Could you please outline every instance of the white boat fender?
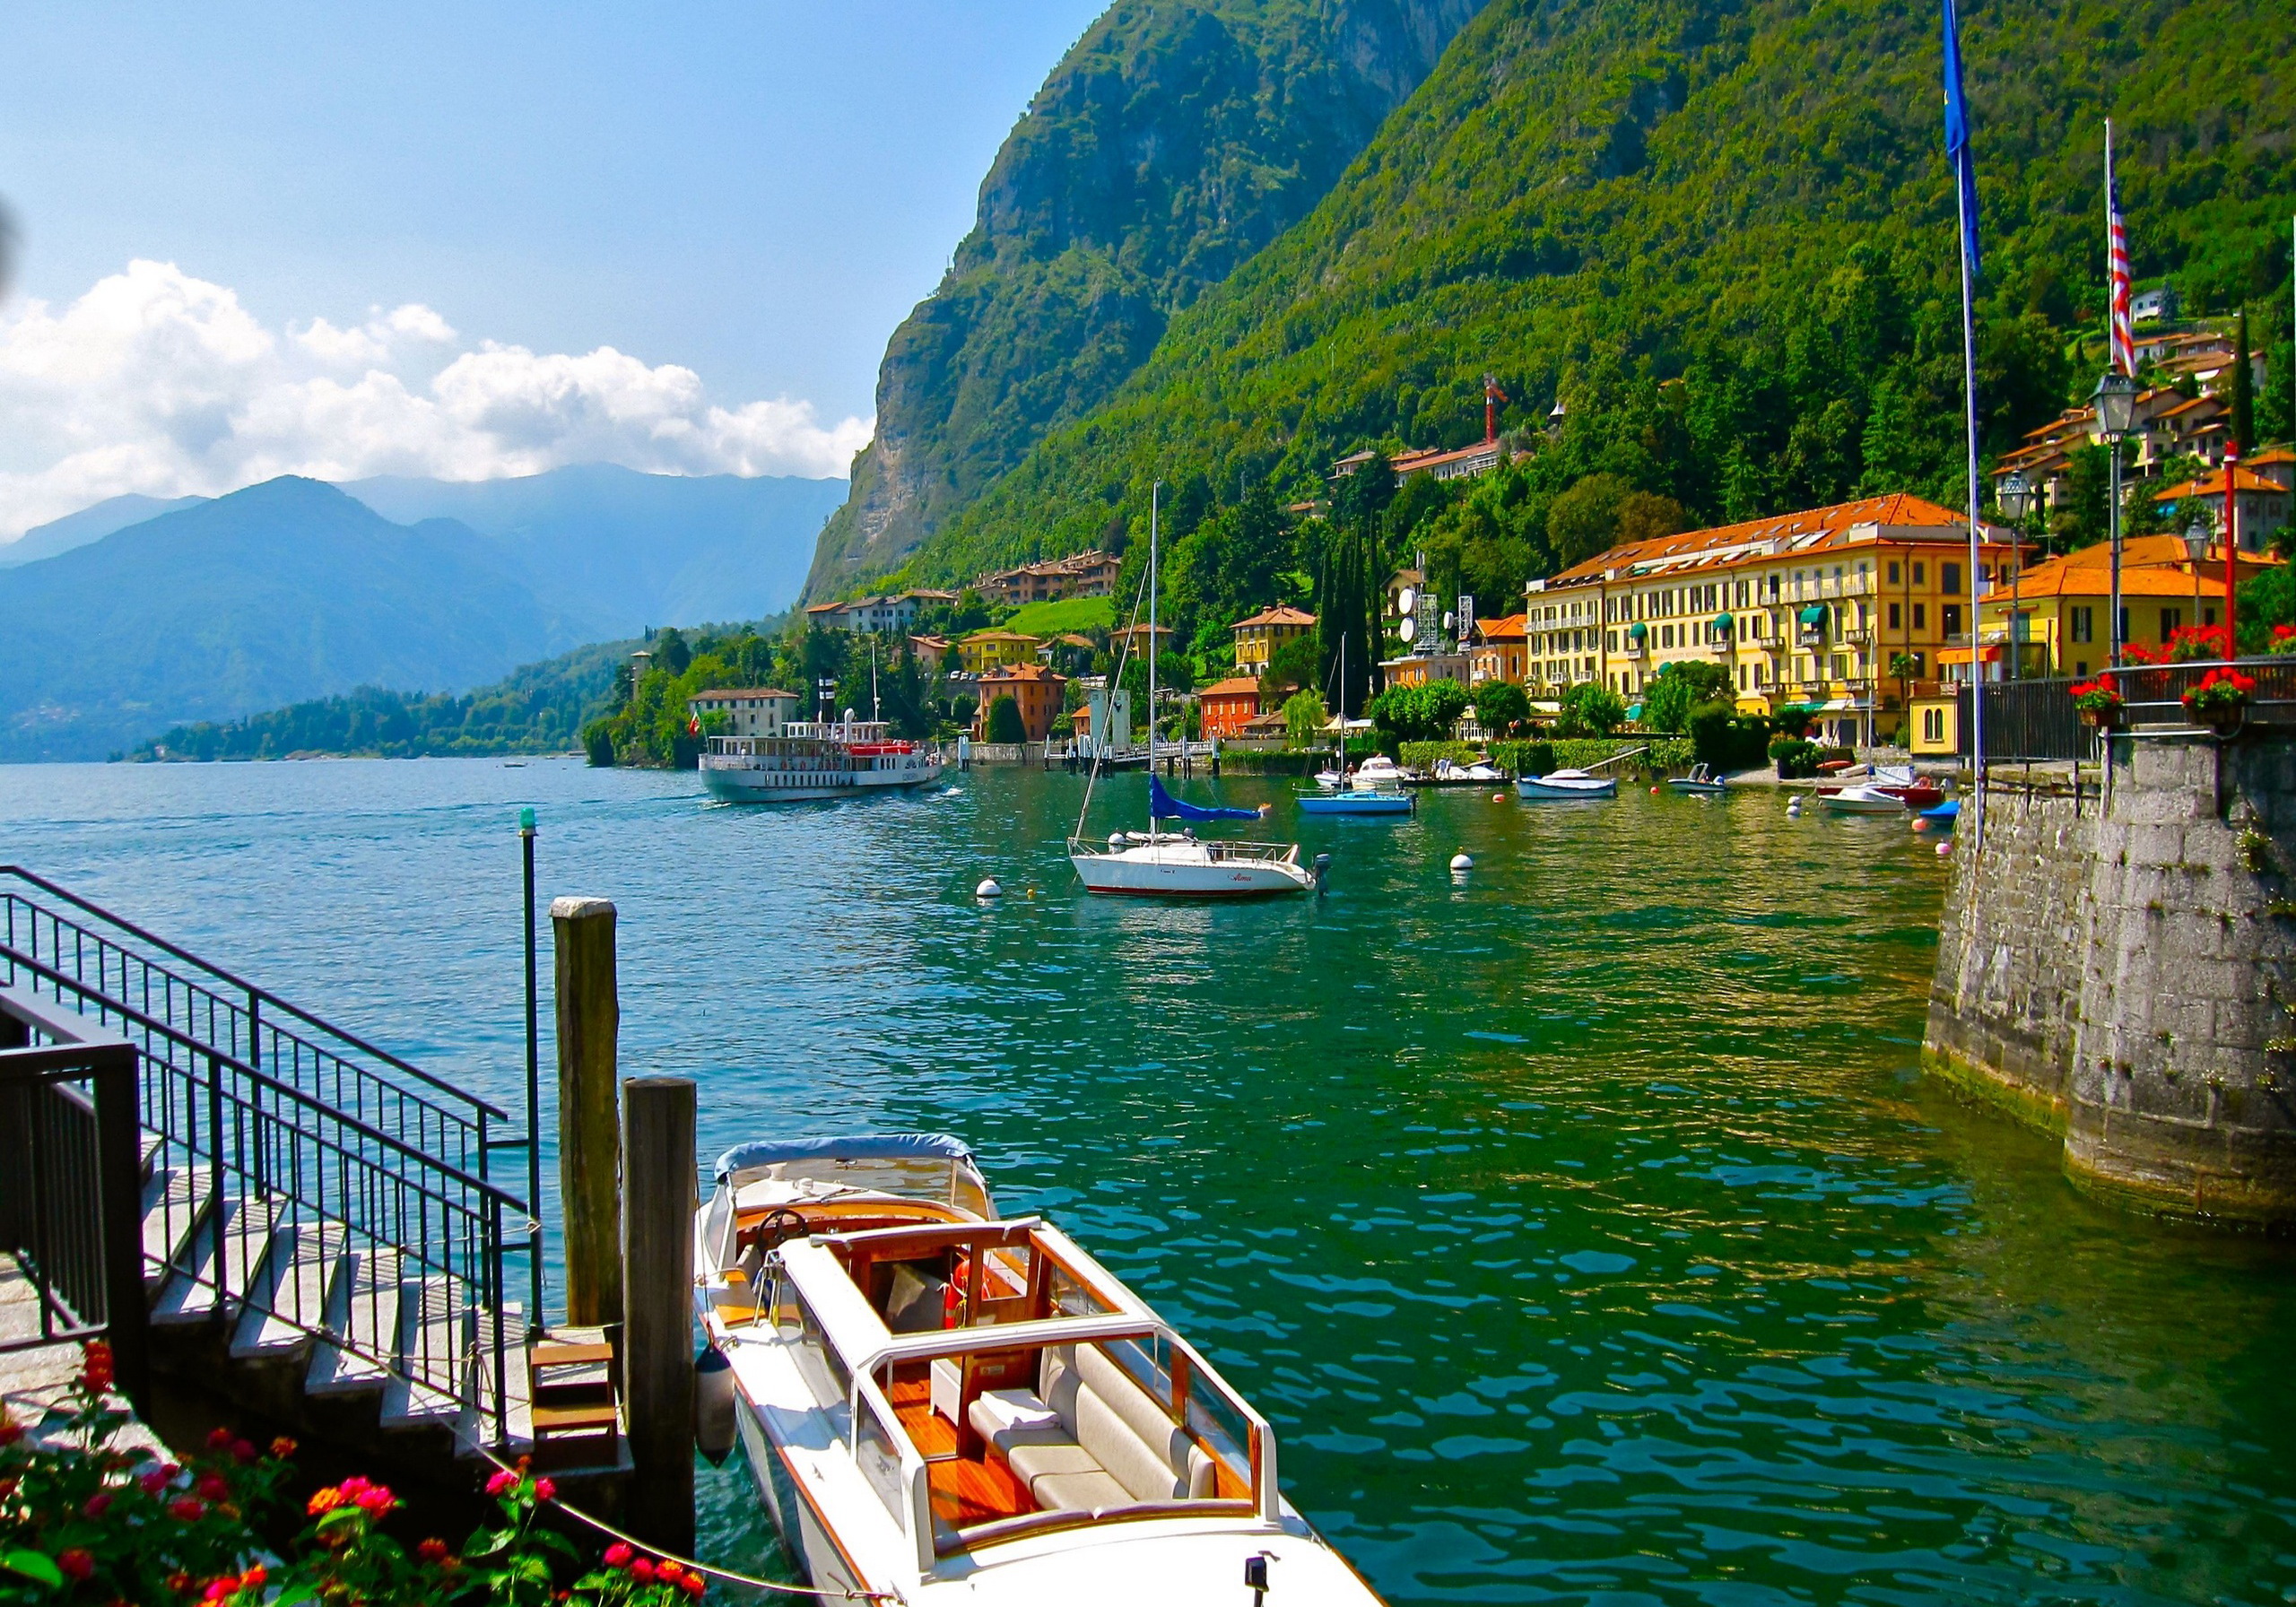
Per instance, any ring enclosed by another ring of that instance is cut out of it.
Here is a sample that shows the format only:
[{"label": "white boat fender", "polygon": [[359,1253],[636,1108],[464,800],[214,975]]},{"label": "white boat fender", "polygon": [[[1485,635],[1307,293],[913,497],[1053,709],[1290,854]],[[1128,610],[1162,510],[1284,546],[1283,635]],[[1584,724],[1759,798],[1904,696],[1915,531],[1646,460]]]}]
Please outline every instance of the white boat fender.
[{"label": "white boat fender", "polygon": [[1001,897],[1002,890],[998,882],[993,878],[987,878],[979,882],[976,890],[977,898],[984,899],[992,899]]},{"label": "white boat fender", "polygon": [[1939,841],[1935,846],[1935,853],[1940,857],[1949,857],[1952,851],[1952,841],[1949,838]]},{"label": "white boat fender", "polygon": [[705,1347],[695,1361],[695,1427],[697,1448],[715,1465],[722,1465],[732,1450],[736,1438],[734,1374],[728,1359],[714,1345]]},{"label": "white boat fender", "polygon": [[1449,862],[1449,867],[1454,873],[1470,871],[1474,863],[1470,856],[1463,852],[1455,855]]}]

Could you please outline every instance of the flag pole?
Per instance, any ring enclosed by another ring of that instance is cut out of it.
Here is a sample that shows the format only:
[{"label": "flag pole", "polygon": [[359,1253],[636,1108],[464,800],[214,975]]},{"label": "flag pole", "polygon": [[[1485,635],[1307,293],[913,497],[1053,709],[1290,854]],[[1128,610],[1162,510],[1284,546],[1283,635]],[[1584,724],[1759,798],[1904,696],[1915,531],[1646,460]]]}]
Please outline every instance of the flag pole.
[{"label": "flag pole", "polygon": [[1973,281],[1979,270],[1977,201],[1967,106],[1963,89],[1956,0],[1942,0],[1946,108],[1946,142],[1955,169],[1960,240],[1961,277],[1964,363],[1969,543],[1969,638],[1970,656],[1973,847],[1982,850],[1985,821],[1984,688],[1979,618],[1981,556],[1979,435],[1974,347]]}]

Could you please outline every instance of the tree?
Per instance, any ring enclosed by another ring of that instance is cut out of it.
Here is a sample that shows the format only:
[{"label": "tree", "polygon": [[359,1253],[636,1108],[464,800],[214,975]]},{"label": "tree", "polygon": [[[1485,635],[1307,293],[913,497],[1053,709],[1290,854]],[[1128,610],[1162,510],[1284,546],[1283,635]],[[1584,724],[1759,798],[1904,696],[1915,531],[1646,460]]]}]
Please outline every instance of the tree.
[{"label": "tree", "polygon": [[1527,724],[1531,713],[1527,696],[1518,684],[1491,679],[1480,684],[1474,691],[1474,704],[1477,722],[1488,732],[1500,735],[1505,735]]},{"label": "tree", "polygon": [[674,675],[683,675],[691,665],[691,650],[679,630],[671,626],[657,632],[653,644],[655,664]]},{"label": "tree", "polygon": [[1597,682],[1581,682],[1568,688],[1560,699],[1561,711],[1557,725],[1558,734],[1564,736],[1598,736],[1613,734],[1626,720],[1626,707],[1620,696]]},{"label": "tree", "polygon": [[1329,717],[1320,692],[1311,688],[1295,693],[1284,702],[1282,708],[1289,740],[1295,746],[1311,745],[1321,734]]},{"label": "tree", "polygon": [[1558,568],[1568,569],[1618,543],[1621,508],[1631,494],[1631,489],[1620,476],[1605,472],[1587,475],[1556,498],[1547,512],[1547,534]]},{"label": "tree", "polygon": [[1397,741],[1447,739],[1471,704],[1467,691],[1455,681],[1441,679],[1419,686],[1390,687],[1370,700],[1367,712],[1378,728]]},{"label": "tree", "polygon": [[1618,506],[1614,543],[1626,544],[1681,533],[1690,527],[1690,519],[1681,504],[1671,497],[1639,491],[1623,498]]},{"label": "tree", "polygon": [[1898,680],[1900,687],[1899,707],[1903,709],[1909,704],[1909,682],[1919,668],[1919,660],[1911,653],[1900,651],[1893,654],[1889,660],[1888,673]]},{"label": "tree", "polygon": [[2241,455],[2248,455],[2257,444],[2252,374],[2247,310],[2244,305],[2239,311],[2231,400],[2231,434]]},{"label": "tree", "polygon": [[1679,662],[1667,664],[1643,691],[1643,724],[1657,732],[1675,735],[1686,731],[1694,708],[1724,698],[1729,690],[1729,674],[1719,665],[1708,663]]},{"label": "tree", "polygon": [[1277,644],[1259,681],[1259,695],[1262,707],[1274,706],[1296,690],[1311,685],[1318,673],[1318,643],[1314,632],[1305,632]]},{"label": "tree", "polygon": [[985,727],[985,741],[994,743],[1018,744],[1027,741],[1025,728],[1016,702],[1010,693],[998,695],[990,703]]}]

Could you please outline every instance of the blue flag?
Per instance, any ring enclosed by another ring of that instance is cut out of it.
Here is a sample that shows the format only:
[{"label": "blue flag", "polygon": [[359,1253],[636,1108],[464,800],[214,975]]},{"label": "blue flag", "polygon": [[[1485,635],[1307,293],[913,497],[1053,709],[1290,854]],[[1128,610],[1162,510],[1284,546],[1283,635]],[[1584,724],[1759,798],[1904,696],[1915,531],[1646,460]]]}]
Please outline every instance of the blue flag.
[{"label": "blue flag", "polygon": [[1956,0],[1943,0],[1943,31],[1945,110],[1945,145],[1956,174],[1964,258],[1970,277],[1974,281],[1980,274],[1978,202],[1968,107],[1965,94]]}]

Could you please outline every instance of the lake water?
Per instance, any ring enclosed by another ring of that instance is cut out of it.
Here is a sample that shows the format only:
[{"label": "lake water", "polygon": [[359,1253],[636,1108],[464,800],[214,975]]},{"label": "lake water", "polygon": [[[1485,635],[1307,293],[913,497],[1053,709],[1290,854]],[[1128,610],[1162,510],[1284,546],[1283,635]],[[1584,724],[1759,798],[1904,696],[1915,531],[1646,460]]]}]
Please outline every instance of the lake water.
[{"label": "lake water", "polygon": [[[1050,1212],[1191,1334],[1278,1425],[1288,1492],[1393,1601],[1711,1603],[2296,1602],[2296,1262],[2282,1247],[2177,1233],[2089,1205],[2058,1178],[2054,1145],[1952,1101],[1915,1072],[1944,868],[1899,821],[1787,818],[1775,795],[1534,806],[1474,794],[1431,797],[1410,822],[1294,820],[1279,780],[1185,784],[1189,796],[1279,804],[1272,828],[1334,855],[1329,896],[1243,907],[1167,908],[1085,899],[1060,855],[1083,784],[1061,774],[977,769],[943,795],[760,811],[710,806],[691,777],[460,761],[0,769],[0,859],[23,864],[515,1108],[522,1084],[517,805],[540,810],[542,892],[608,895],[621,907],[624,1070],[697,1075],[705,1151],[763,1133],[945,1127],[975,1143],[1006,1208]],[[722,1561],[778,1563],[732,1471],[706,1481],[705,1550]],[[1094,829],[1138,823],[1144,779],[1104,783]],[[993,873],[1008,896],[984,908],[970,890]]]}]

